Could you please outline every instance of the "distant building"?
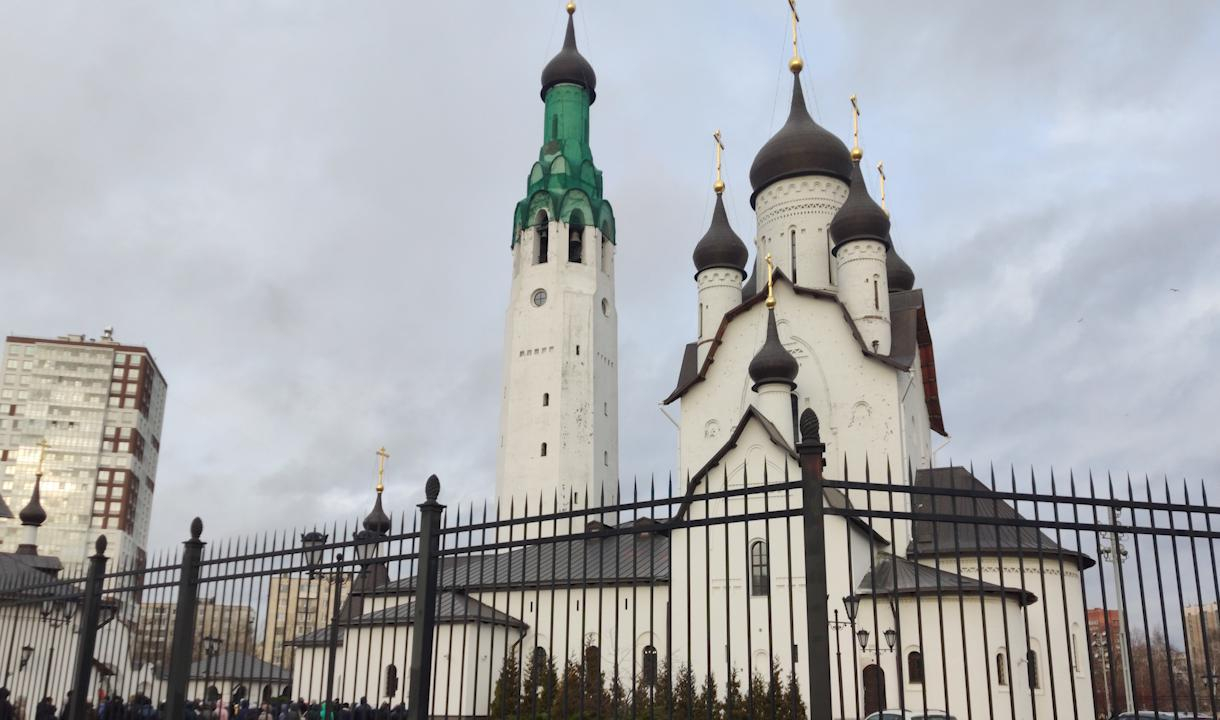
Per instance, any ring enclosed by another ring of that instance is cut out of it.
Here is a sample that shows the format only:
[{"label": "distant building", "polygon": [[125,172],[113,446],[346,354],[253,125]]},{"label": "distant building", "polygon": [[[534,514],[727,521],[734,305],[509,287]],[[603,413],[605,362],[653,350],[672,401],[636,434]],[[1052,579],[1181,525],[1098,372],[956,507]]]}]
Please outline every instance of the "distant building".
[{"label": "distant building", "polygon": [[[205,657],[205,638],[220,639],[219,648],[220,653],[235,653],[254,654],[258,644],[254,632],[255,609],[247,605],[229,605],[217,602],[216,598],[200,598],[196,611],[195,639],[192,657],[197,660]],[[176,603],[142,603],[136,629],[134,661],[168,667],[173,630],[176,614]]]},{"label": "distant building", "polygon": [[1186,645],[1193,671],[1207,682],[1215,683],[1218,678],[1206,679],[1207,668],[1211,666],[1213,675],[1217,674],[1216,668],[1220,667],[1220,604],[1213,602],[1208,604],[1187,606],[1184,613]]},{"label": "distant building", "polygon": [[1093,607],[1086,612],[1092,672],[1092,684],[1095,707],[1100,709],[1111,708],[1112,713],[1128,707],[1124,679],[1128,654],[1125,650],[1125,639],[1121,615],[1117,610],[1108,610]]},{"label": "distant building", "polygon": [[332,607],[334,582],[329,576],[315,578],[283,575],[271,578],[259,656],[262,660],[287,669],[292,669],[293,652],[284,646],[286,640],[291,640],[328,625]]},{"label": "distant building", "polygon": [[[147,347],[119,344],[108,327],[100,339],[87,339],[82,335],[67,335],[54,339],[8,336],[0,369],[0,493],[10,507],[22,507],[32,494],[42,443],[46,442],[41,497],[49,517],[39,536],[40,552],[59,558],[70,571],[82,565],[99,533],[108,537],[112,567],[139,566],[144,562],[159,452],[167,384]],[[20,542],[20,527],[0,525],[0,547],[12,551]]]}]

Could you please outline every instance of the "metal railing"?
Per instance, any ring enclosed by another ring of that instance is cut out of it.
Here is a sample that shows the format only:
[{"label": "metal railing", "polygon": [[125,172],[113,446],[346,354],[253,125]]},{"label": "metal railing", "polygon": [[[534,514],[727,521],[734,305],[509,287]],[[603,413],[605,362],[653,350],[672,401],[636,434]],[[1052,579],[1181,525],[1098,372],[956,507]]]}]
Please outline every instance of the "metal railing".
[{"label": "metal railing", "polygon": [[380,720],[438,717],[725,720],[862,718],[883,710],[962,718],[1097,718],[1139,709],[1215,718],[1220,638],[1214,509],[1199,486],[1027,477],[955,467],[901,471],[826,457],[814,424],[803,422],[804,440],[788,451],[717,467],[681,484],[632,486],[629,498],[594,499],[580,493],[454,509],[442,506],[439,482],[429,479],[426,501],[387,531],[336,525],[205,544],[198,518],[182,548],[151,559],[146,566],[106,570],[105,546],[98,546],[85,577],[55,578],[31,568],[0,587],[0,647],[5,689],[30,719],[44,697],[76,719],[105,702],[107,720],[124,702],[123,717],[215,718],[217,707],[256,720],[265,704],[273,718]]}]

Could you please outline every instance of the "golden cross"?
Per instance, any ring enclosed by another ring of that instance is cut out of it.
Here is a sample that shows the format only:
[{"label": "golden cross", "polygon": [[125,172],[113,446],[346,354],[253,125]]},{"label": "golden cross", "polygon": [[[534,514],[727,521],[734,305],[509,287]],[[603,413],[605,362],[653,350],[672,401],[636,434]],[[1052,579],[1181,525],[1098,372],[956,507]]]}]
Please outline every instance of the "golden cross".
[{"label": "golden cross", "polygon": [[860,112],[856,95],[850,95],[850,101],[852,106],[853,118],[853,142],[852,155],[856,159],[863,155],[859,145],[859,124]]},{"label": "golden cross", "polygon": [[878,162],[876,167],[880,178],[880,202],[882,210],[888,215],[888,210],[886,206],[886,191],[885,189],[886,177],[884,169],[883,162]]},{"label": "golden cross", "polygon": [[803,63],[799,57],[798,46],[798,30],[799,16],[796,6],[796,0],[787,0],[790,7],[792,30],[792,36],[793,56],[789,64],[791,71],[798,74],[803,67]]},{"label": "golden cross", "polygon": [[384,447],[381,447],[376,454],[378,458],[378,483],[376,489],[377,493],[380,494],[384,491],[383,479],[384,475],[385,462],[390,456]]},{"label": "golden cross", "polygon": [[43,468],[46,451],[49,445],[45,437],[38,442],[39,454],[38,464],[36,474],[40,476],[43,474]]},{"label": "golden cross", "polygon": [[773,284],[774,266],[771,253],[768,253],[765,258],[767,265],[767,293],[766,307],[773,309],[776,303],[773,291]]},{"label": "golden cross", "polygon": [[725,187],[721,174],[721,160],[722,152],[725,147],[723,143],[720,130],[718,129],[712,134],[716,145],[716,179],[714,185],[714,191],[718,194],[722,193]]}]

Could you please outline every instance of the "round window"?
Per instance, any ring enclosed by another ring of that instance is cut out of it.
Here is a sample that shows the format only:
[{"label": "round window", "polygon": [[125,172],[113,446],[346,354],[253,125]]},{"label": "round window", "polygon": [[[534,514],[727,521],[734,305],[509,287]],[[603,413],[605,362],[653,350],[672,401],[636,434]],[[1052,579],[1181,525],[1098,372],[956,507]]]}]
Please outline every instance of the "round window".
[{"label": "round window", "polygon": [[547,294],[545,290],[540,288],[534,291],[532,295],[532,301],[535,306],[540,307],[544,305],[547,299]]}]

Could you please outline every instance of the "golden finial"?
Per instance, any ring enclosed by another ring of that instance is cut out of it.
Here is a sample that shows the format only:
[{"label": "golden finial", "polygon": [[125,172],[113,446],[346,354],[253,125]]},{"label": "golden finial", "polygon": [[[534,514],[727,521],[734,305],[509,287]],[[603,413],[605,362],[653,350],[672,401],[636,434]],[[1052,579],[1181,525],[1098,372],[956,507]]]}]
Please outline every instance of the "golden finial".
[{"label": "golden finial", "polygon": [[799,74],[803,68],[803,62],[799,56],[798,45],[798,29],[799,17],[796,6],[796,0],[787,0],[790,7],[792,30],[792,38],[793,56],[789,63],[790,70],[795,74]]},{"label": "golden finial", "polygon": [[889,214],[886,204],[886,192],[885,188],[886,178],[883,162],[878,161],[876,168],[879,174],[880,182],[880,204],[882,209],[888,216]]},{"label": "golden finial", "polygon": [[385,462],[390,456],[384,447],[381,447],[376,454],[378,457],[378,483],[375,491],[380,495],[384,490],[383,480],[384,476]]},{"label": "golden finial", "polygon": [[766,308],[773,309],[776,304],[773,289],[773,284],[774,266],[771,253],[768,253],[765,258],[767,265],[767,291]]},{"label": "golden finial", "polygon": [[38,463],[36,473],[39,476],[43,475],[43,468],[46,451],[49,446],[49,444],[45,438],[38,441],[39,453]]},{"label": "golden finial", "polygon": [[721,174],[721,157],[724,146],[722,139],[720,130],[718,129],[713,134],[716,147],[715,155],[716,165],[716,179],[713,186],[714,191],[717,195],[723,193],[725,186]]},{"label": "golden finial", "polygon": [[853,115],[853,146],[851,150],[851,156],[853,160],[858,161],[862,158],[863,153],[859,145],[859,124],[860,112],[856,95],[850,95]]},{"label": "golden finial", "polygon": [[572,16],[575,12],[576,8],[575,2],[569,0],[566,6],[567,13]]}]

